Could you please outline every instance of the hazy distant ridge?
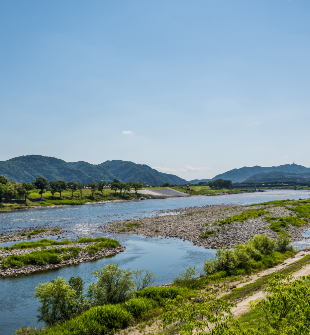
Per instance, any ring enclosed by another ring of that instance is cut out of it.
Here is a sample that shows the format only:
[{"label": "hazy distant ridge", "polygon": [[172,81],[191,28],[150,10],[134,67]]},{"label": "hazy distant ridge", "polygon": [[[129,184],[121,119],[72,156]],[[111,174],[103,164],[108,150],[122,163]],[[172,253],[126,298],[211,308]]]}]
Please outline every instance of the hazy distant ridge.
[{"label": "hazy distant ridge", "polygon": [[249,177],[260,174],[272,172],[277,171],[275,172],[290,173],[301,174],[305,173],[310,172],[310,168],[307,168],[303,166],[295,164],[288,164],[284,165],[267,167],[256,166],[252,167],[243,167],[238,169],[234,169],[224,173],[218,175],[213,178],[213,180],[220,178],[230,180],[234,183],[237,182],[242,182],[248,179]]}]

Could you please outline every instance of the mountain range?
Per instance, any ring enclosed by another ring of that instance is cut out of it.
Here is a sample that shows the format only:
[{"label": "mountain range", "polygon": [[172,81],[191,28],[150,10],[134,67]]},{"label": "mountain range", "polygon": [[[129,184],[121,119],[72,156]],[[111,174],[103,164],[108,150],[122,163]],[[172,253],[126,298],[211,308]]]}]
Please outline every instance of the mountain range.
[{"label": "mountain range", "polygon": [[287,164],[278,166],[266,167],[257,166],[251,167],[243,167],[238,169],[234,169],[218,175],[211,180],[222,178],[223,179],[230,180],[234,183],[238,182],[242,182],[249,179],[255,175],[259,175],[272,172],[281,172],[287,174],[300,174],[309,173],[310,169],[300,165],[294,164]]},{"label": "mountain range", "polygon": [[96,165],[81,161],[77,162],[66,162],[60,159],[38,155],[28,155],[14,158],[0,162],[0,174],[15,182],[33,182],[37,177],[41,176],[49,180],[63,180],[67,182],[72,181],[85,184],[102,180],[112,180],[116,178],[125,182],[130,181],[136,181],[150,185],[161,185],[165,183],[176,184],[185,184],[186,180],[171,174],[161,173],[145,164],[136,164],[132,162],[117,160],[107,161],[100,164]]},{"label": "mountain range", "polygon": [[221,178],[234,182],[253,181],[308,181],[310,178],[310,168],[295,164],[289,164],[277,166],[267,167],[256,166],[252,167],[243,167],[238,169],[234,169],[218,175],[211,179],[197,179],[188,181],[172,174],[168,174],[160,172],[144,164],[138,164],[128,161],[116,160],[106,161],[97,165],[82,161],[74,162],[67,162],[60,159],[38,155],[28,155],[13,158],[6,161],[0,161],[0,174],[15,182],[31,182],[40,176],[44,177],[50,181],[55,180],[73,181],[84,184],[92,182],[98,182],[101,180],[112,180],[116,178],[125,182],[132,181],[138,181],[144,184],[151,185],[161,185],[165,183],[174,184],[184,184],[188,183],[195,184]]}]

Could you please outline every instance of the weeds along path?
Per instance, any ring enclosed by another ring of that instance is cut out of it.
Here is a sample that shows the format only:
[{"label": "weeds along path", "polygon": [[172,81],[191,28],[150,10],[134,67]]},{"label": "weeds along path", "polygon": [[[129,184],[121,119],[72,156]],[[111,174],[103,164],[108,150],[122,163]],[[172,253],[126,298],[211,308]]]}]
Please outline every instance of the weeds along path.
[{"label": "weeds along path", "polygon": [[[291,264],[301,259],[306,255],[309,255],[310,250],[305,250],[300,252],[294,256],[288,259],[283,263],[273,268],[265,270],[259,273],[252,276],[246,283],[241,283],[235,287],[240,288],[248,284],[253,283],[259,279],[259,278],[264,276],[286,268]],[[261,290],[248,297],[238,302],[236,307],[232,308],[232,312],[236,318],[250,310],[250,301],[259,299],[263,299],[265,296],[264,292]],[[306,276],[310,274],[310,264],[307,264],[298,270],[292,273],[293,278],[297,278],[302,276]]]}]

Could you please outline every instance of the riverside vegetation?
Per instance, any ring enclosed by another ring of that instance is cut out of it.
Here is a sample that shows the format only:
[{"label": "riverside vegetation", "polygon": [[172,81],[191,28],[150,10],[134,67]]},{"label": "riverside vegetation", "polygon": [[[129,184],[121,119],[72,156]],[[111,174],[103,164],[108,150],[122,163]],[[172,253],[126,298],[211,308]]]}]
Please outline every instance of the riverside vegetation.
[{"label": "riverside vegetation", "polygon": [[[94,202],[120,200],[131,200],[138,199],[142,196],[137,191],[143,187],[142,183],[134,182],[124,183],[114,179],[109,188],[104,181],[97,183],[91,183],[84,185],[73,182],[66,183],[64,180],[52,181],[47,181],[44,177],[39,177],[32,183],[15,183],[0,175],[0,211],[6,211],[11,210],[33,208],[39,206],[75,205],[83,205],[87,203]],[[129,193],[130,190],[134,190],[136,193]],[[143,195],[144,199],[149,196]],[[56,192],[60,196],[56,197]]]},{"label": "riverside vegetation", "polygon": [[[221,297],[221,292],[227,291],[227,286],[241,279],[247,274],[255,272],[259,269],[270,267],[297,253],[290,245],[290,239],[280,234],[277,242],[260,234],[244,245],[240,245],[234,250],[219,250],[215,258],[205,262],[205,275],[196,278],[198,273],[194,265],[183,273],[168,287],[150,287],[155,278],[152,273],[144,270],[140,271],[124,270],[113,264],[107,265],[101,270],[93,272],[98,280],[89,285],[84,295],[84,282],[78,277],[71,277],[67,283],[63,277],[37,286],[35,296],[40,302],[38,318],[46,323],[46,327],[40,330],[22,327],[16,334],[110,334],[123,329],[130,333],[133,326],[137,325],[141,332],[148,325],[156,324],[153,333],[166,334],[178,333],[191,335],[197,332],[228,335],[259,334],[281,334],[309,334],[308,315],[310,309],[307,300],[310,294],[309,284],[310,276],[293,282],[291,277],[285,277],[301,266],[310,263],[310,256],[305,257],[278,272],[262,278],[256,282],[248,284]],[[253,303],[252,311],[243,318],[234,321],[232,309],[236,301],[262,288],[266,283],[267,300]],[[250,321],[258,315],[264,315],[258,327]]]},{"label": "riverside vegetation", "polygon": [[[17,243],[11,246],[5,247],[0,247],[0,275],[1,277],[19,274],[23,274],[46,269],[42,266],[50,264],[63,266],[73,264],[71,263],[65,262],[75,258],[74,264],[81,262],[95,259],[115,254],[125,249],[118,241],[102,237],[96,238],[89,238],[83,237],[76,241],[72,241],[68,239],[61,241],[57,241],[46,239],[42,239],[38,241],[26,242]],[[19,268],[27,268],[23,271],[15,270]]]}]

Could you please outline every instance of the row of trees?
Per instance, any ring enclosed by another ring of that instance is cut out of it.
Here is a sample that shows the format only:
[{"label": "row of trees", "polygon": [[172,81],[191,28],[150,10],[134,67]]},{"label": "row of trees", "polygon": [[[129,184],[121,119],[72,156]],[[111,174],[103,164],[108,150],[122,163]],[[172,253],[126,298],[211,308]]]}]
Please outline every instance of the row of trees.
[{"label": "row of trees", "polygon": [[[71,193],[72,198],[75,191],[79,190],[82,198],[82,191],[85,187],[90,188],[93,196],[96,191],[103,193],[104,188],[108,187],[105,181],[101,181],[98,183],[90,183],[85,186],[81,184],[73,182],[66,182],[62,180],[54,181],[49,181],[43,177],[37,177],[36,180],[31,183],[15,183],[9,180],[3,176],[0,176],[0,202],[3,197],[8,200],[16,198],[21,198],[26,200],[30,192],[34,189],[38,189],[41,196],[41,198],[46,191],[50,191],[54,198],[55,193],[59,193],[60,197],[63,191],[67,190],[71,190],[72,194]],[[138,190],[143,188],[143,184],[138,182],[134,182],[124,183],[116,179],[108,186],[116,192],[118,189],[122,194],[122,191],[129,191],[133,188],[137,194]]]},{"label": "row of trees", "polygon": [[[212,189],[232,189],[233,187],[232,181],[230,180],[216,179],[216,180],[208,182],[209,183],[202,183],[202,184],[206,184],[208,186]],[[199,183],[200,186],[201,183]]]}]

